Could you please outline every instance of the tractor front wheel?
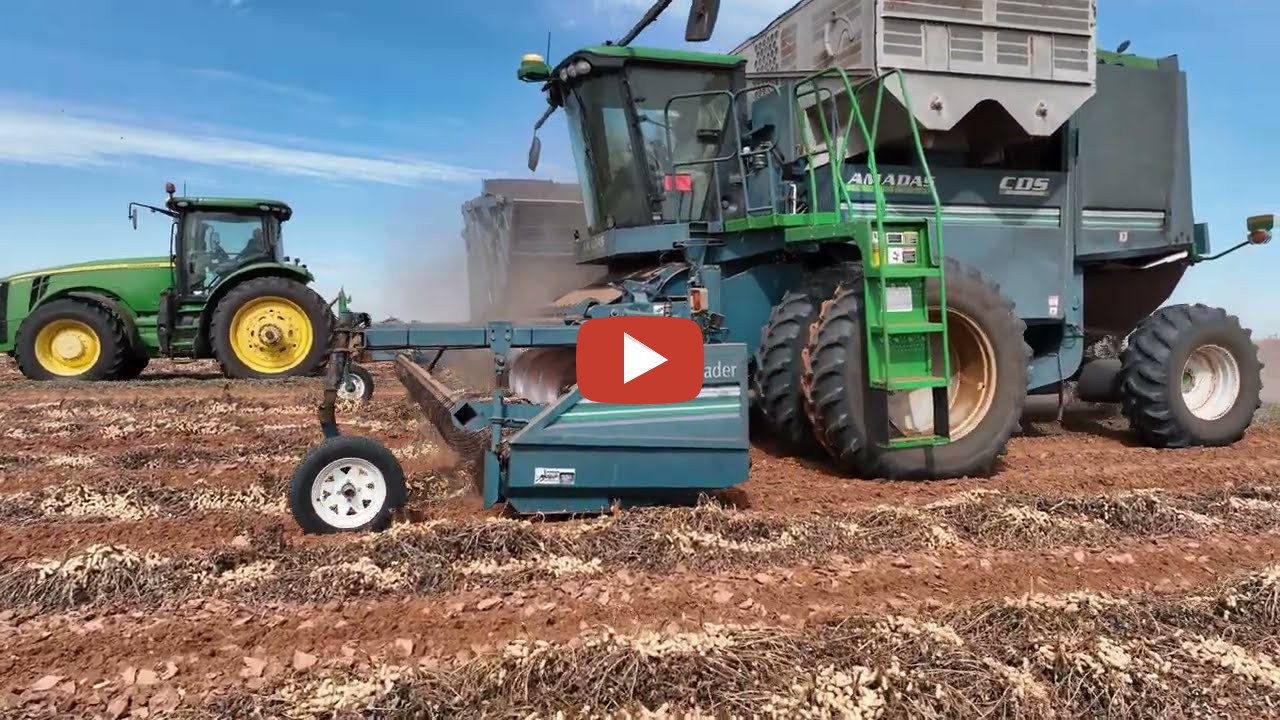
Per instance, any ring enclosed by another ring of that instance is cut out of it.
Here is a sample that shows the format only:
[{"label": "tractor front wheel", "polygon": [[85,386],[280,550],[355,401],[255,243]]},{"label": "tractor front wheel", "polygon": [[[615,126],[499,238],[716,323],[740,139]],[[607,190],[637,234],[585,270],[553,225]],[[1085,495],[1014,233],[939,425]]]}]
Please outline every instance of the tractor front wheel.
[{"label": "tractor front wheel", "polygon": [[1262,364],[1249,332],[1241,327],[1237,318],[1220,309],[1198,304],[1181,304],[1161,308],[1140,323],[1129,338],[1122,356],[1121,381],[1122,411],[1141,440],[1150,447],[1165,448],[1230,445],[1242,438],[1260,404]]},{"label": "tractor front wheel", "polygon": [[210,324],[214,354],[226,375],[235,378],[264,379],[314,375],[325,363],[332,322],[332,315],[322,297],[306,285],[284,277],[273,276],[247,280],[227,293],[217,305]]},{"label": "tractor front wheel", "polygon": [[116,377],[127,361],[128,343],[119,321],[109,311],[91,303],[67,298],[53,301],[37,308],[20,325],[16,340],[15,354],[20,370],[25,377],[35,380],[109,380]]},{"label": "tractor front wheel", "polygon": [[[988,475],[1018,426],[1025,402],[1031,349],[1024,340],[1025,325],[997,285],[969,266],[947,258],[945,265],[947,318],[952,374],[948,394],[950,441],[939,446],[891,449],[878,446],[870,423],[886,423],[903,434],[932,433],[931,389],[887,393],[887,403],[869,391],[864,322],[864,289],[861,277],[844,284],[826,304],[811,330],[805,362],[807,407],[815,427],[840,470],[857,476],[896,479],[932,479]],[[935,279],[926,284],[931,320],[939,322],[940,287]]]},{"label": "tractor front wheel", "polygon": [[305,532],[320,534],[369,530],[381,531],[389,527],[393,515],[406,502],[407,490],[403,471],[396,458],[386,447],[371,439],[357,436],[336,436],[311,449],[291,477],[289,493],[290,510],[295,520]]}]

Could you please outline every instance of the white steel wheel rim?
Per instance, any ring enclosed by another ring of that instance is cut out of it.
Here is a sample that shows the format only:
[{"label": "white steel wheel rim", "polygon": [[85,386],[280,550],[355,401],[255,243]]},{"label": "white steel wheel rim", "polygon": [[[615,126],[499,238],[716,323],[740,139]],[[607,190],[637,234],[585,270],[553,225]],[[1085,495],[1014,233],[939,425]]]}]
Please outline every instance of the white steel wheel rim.
[{"label": "white steel wheel rim", "polygon": [[366,388],[365,382],[363,378],[354,374],[350,374],[347,381],[341,384],[338,389],[338,397],[345,400],[350,400],[357,401],[363,399]]},{"label": "white steel wheel rim", "polygon": [[344,458],[330,463],[317,473],[312,483],[311,494],[312,507],[322,521],[331,526],[343,529],[351,529],[368,523],[382,510],[387,498],[387,487],[384,475],[372,462],[359,458]]},{"label": "white steel wheel rim", "polygon": [[1194,350],[1187,359],[1182,375],[1182,396],[1187,409],[1197,418],[1208,421],[1217,420],[1229,412],[1235,405],[1241,390],[1241,372],[1237,361],[1229,351],[1219,345],[1204,345]]}]

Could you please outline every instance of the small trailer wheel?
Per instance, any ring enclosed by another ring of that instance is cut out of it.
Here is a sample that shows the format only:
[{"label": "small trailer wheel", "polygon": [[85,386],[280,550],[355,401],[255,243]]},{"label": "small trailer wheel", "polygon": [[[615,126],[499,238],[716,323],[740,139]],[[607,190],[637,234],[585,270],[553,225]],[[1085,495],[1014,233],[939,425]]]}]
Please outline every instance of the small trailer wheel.
[{"label": "small trailer wheel", "polygon": [[305,532],[318,534],[370,530],[378,532],[389,528],[392,515],[405,503],[407,492],[403,470],[395,457],[386,447],[371,439],[357,436],[338,436],[327,440],[309,451],[293,474],[290,484],[289,503],[292,516]]},{"label": "small trailer wheel", "polygon": [[372,398],[374,390],[374,380],[368,369],[352,362],[348,367],[348,376],[346,382],[340,384],[337,391],[337,397],[342,400],[360,403],[368,402]]}]

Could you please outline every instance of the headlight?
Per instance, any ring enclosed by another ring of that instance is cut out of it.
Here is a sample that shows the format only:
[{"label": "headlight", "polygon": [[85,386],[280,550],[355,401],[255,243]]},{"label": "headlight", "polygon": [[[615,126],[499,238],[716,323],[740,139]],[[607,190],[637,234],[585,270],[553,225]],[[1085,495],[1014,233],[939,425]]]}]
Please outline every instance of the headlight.
[{"label": "headlight", "polygon": [[573,65],[576,70],[578,75],[585,75],[590,72],[592,68],[589,62],[585,60],[580,60]]}]

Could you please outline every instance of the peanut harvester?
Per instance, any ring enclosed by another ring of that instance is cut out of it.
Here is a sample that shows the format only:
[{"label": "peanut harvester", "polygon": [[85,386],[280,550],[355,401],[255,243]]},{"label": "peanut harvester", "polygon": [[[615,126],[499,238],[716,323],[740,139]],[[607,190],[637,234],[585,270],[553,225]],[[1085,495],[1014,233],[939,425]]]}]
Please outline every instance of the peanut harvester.
[{"label": "peanut harvester", "polygon": [[[396,457],[374,440],[338,433],[335,400],[372,392],[372,378],[357,362],[390,359],[407,391],[473,471],[485,500],[527,513],[590,512],[734,486],[748,476],[748,417],[792,453],[819,456],[841,475],[927,479],[990,474],[1017,428],[1028,394],[1058,394],[1060,407],[1071,382],[1082,399],[1120,404],[1139,441],[1161,449],[1232,444],[1242,437],[1260,404],[1261,366],[1249,332],[1225,311],[1200,304],[1164,305],[1189,266],[1271,239],[1272,216],[1249,217],[1245,241],[1211,256],[1207,227],[1192,214],[1186,80],[1175,56],[1156,59],[1096,49],[1094,0],[1010,4],[997,0],[802,0],[730,54],[632,47],[629,43],[671,4],[659,0],[623,39],[573,52],[552,68],[538,55],[525,55],[516,76],[541,86],[548,106],[535,127],[528,165],[536,170],[541,147],[537,132],[556,110],[564,110],[589,228],[575,243],[576,262],[601,266],[605,280],[568,294],[545,322],[462,325],[371,323],[340,295],[321,416],[326,441],[308,453],[291,480],[291,508],[300,525],[313,532],[385,528],[407,492]],[[703,329],[707,373],[699,398],[683,404],[643,406],[589,403],[577,392],[574,348],[579,327],[595,318],[639,314],[691,317]],[[493,355],[496,388],[488,399],[465,398],[433,377],[435,362],[446,349],[484,349]],[[685,39],[709,39],[719,3],[694,1]]]}]

